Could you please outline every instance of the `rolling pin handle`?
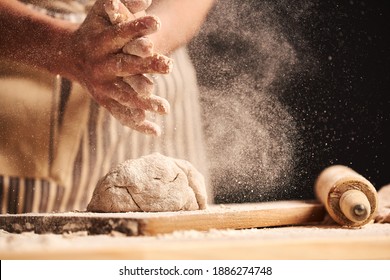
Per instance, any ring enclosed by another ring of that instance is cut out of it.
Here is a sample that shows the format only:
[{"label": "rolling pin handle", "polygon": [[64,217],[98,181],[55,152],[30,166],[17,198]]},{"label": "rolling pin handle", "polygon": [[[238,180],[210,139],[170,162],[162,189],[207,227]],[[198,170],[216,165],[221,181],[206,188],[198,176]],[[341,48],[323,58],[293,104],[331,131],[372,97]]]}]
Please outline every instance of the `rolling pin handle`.
[{"label": "rolling pin handle", "polygon": [[355,222],[361,222],[366,220],[370,215],[371,209],[370,204],[365,194],[358,190],[349,190],[344,193],[340,198],[339,205],[342,212],[350,221]]},{"label": "rolling pin handle", "polygon": [[353,209],[353,213],[357,216],[364,216],[368,215],[369,212],[367,211],[366,207],[362,204],[358,204],[356,205],[355,205]]}]

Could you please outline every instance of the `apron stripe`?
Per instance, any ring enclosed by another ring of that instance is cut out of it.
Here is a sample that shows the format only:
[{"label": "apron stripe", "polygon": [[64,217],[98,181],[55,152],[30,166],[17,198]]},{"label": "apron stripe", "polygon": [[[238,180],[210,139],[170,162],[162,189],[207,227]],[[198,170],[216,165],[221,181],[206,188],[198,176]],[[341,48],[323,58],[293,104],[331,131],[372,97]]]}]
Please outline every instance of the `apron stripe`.
[{"label": "apron stripe", "polygon": [[69,101],[70,95],[72,88],[72,82],[64,78],[61,78],[60,87],[60,98],[58,112],[58,126],[61,127],[63,123],[63,120],[66,108],[67,102]]},{"label": "apron stripe", "polygon": [[29,213],[27,212],[32,212],[33,208],[33,204],[35,189],[35,180],[31,178],[27,178],[23,181],[25,181],[25,201],[23,209],[23,212]]},{"label": "apron stripe", "polygon": [[41,189],[41,194],[39,208],[39,212],[47,212],[48,201],[49,197],[50,186],[48,182],[44,180],[42,180],[40,185]]},{"label": "apron stripe", "polygon": [[9,184],[8,203],[8,213],[12,214],[16,214],[17,213],[18,205],[19,187],[19,183],[20,179],[16,177],[10,177],[9,180]]},{"label": "apron stripe", "polygon": [[6,212],[5,209],[4,205],[6,204],[5,201],[5,197],[4,193],[5,191],[4,176],[0,176],[0,208],[2,213]]},{"label": "apron stripe", "polygon": [[62,210],[61,207],[64,195],[64,188],[60,186],[57,186],[56,191],[56,196],[53,208],[53,210],[51,211],[56,212],[65,211],[67,210]]},{"label": "apron stripe", "polygon": [[74,205],[77,193],[77,189],[80,185],[81,174],[83,155],[83,144],[84,138],[83,138],[78,151],[75,161],[73,171],[73,177],[71,189],[70,196],[67,202],[66,207],[68,209],[72,209]]}]

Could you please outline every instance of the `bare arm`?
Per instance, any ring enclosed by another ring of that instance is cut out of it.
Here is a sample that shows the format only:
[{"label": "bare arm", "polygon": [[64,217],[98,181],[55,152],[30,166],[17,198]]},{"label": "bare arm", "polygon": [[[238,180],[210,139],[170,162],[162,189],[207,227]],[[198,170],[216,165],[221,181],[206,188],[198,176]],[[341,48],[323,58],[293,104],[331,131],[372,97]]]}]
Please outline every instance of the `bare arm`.
[{"label": "bare arm", "polygon": [[213,4],[214,4],[215,0],[154,0],[147,12],[150,14],[158,16],[161,20],[162,26],[161,30],[157,33],[150,35],[157,51],[163,53],[169,53],[181,46],[186,44],[199,30]]},{"label": "bare arm", "polygon": [[48,70],[48,71],[60,74],[66,74],[59,66],[62,60],[66,61],[61,56],[62,42],[68,40],[72,33],[77,29],[77,25],[63,21],[59,21],[31,10],[23,4],[15,0],[10,0],[6,1],[0,1],[0,32],[1,36],[0,45],[0,58],[15,61],[35,67]]}]

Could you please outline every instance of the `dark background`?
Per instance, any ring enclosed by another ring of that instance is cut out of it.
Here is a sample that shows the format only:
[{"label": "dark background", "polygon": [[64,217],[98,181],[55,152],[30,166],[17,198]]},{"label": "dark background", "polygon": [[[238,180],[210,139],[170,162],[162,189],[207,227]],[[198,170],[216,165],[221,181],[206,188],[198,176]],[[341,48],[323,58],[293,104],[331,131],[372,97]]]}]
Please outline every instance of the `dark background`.
[{"label": "dark background", "polygon": [[[389,152],[390,104],[389,90],[390,72],[390,59],[388,39],[390,14],[389,1],[248,1],[223,0],[211,12],[199,35],[190,45],[190,52],[198,72],[198,79],[202,89],[202,94],[208,94],[207,88],[217,88],[226,82],[226,77],[233,79],[245,75],[253,75],[256,80],[261,67],[261,53],[258,61],[252,57],[246,60],[247,53],[251,53],[251,44],[233,34],[227,42],[224,22],[226,5],[235,8],[242,32],[254,30],[253,26],[267,24],[280,32],[296,52],[299,66],[295,68],[286,64],[285,78],[273,86],[272,91],[287,108],[296,123],[297,133],[295,140],[296,150],[294,170],[281,189],[290,188],[288,192],[280,190],[259,198],[257,194],[249,191],[251,184],[258,184],[259,180],[247,181],[245,187],[233,193],[216,192],[216,203],[287,199],[309,199],[314,197],[312,186],[320,171],[331,164],[343,164],[351,167],[371,181],[377,189],[390,182],[390,156]],[[220,64],[213,61],[211,56],[232,65],[230,72],[224,71]],[[228,176],[224,178],[212,178],[215,187],[232,181]],[[260,11],[264,13],[265,8],[268,18],[252,16]],[[237,66],[245,63],[244,71]],[[213,130],[206,123],[206,130]]]}]

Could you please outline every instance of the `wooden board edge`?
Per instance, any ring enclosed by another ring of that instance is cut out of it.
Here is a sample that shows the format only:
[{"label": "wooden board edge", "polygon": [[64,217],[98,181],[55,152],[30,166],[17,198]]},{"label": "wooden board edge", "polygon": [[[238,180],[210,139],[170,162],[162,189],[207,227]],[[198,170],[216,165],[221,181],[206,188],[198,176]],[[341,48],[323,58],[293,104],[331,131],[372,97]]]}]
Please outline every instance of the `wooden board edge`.
[{"label": "wooden board edge", "polygon": [[12,233],[33,232],[37,234],[45,234],[49,233],[58,234],[81,232],[86,232],[90,235],[108,234],[114,231],[120,232],[130,236],[139,235],[139,224],[138,220],[134,219],[109,217],[104,219],[97,217],[84,217],[76,216],[76,217],[56,215],[56,216],[15,216],[12,215],[8,216],[4,216],[0,217],[0,229]]},{"label": "wooden board edge", "polygon": [[[207,231],[213,229],[233,229],[258,228],[282,226],[297,225],[306,225],[323,221],[326,213],[325,207],[321,204],[302,204],[302,206],[291,209],[287,208],[269,209],[262,209],[250,211],[244,211],[228,212],[223,214],[217,213],[210,213],[206,215],[180,215],[173,217],[167,217],[151,218],[140,220],[139,231],[140,235],[152,236],[154,235],[171,233],[175,231],[188,230]],[[279,211],[276,214],[275,210]]]},{"label": "wooden board edge", "polygon": [[42,214],[12,215],[0,215],[0,229],[13,233],[34,232],[38,234],[49,233],[60,234],[84,231],[91,235],[106,234],[116,231],[130,236],[163,234],[183,230],[192,230],[205,231],[213,229],[232,229],[255,228],[294,225],[304,225],[323,221],[325,214],[325,209],[322,204],[310,201],[287,201],[283,202],[252,204],[249,208],[239,204],[227,206],[225,211],[212,207],[210,211],[181,212],[174,215],[170,213],[163,213],[157,217],[154,213],[142,216],[111,213],[105,213],[101,216],[93,215],[83,215],[83,213],[77,213],[73,216],[68,213],[56,213],[47,216]]}]

